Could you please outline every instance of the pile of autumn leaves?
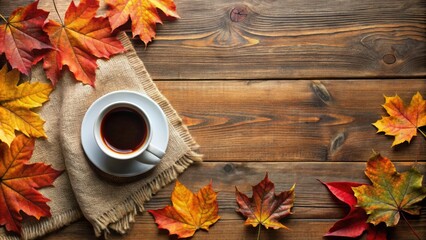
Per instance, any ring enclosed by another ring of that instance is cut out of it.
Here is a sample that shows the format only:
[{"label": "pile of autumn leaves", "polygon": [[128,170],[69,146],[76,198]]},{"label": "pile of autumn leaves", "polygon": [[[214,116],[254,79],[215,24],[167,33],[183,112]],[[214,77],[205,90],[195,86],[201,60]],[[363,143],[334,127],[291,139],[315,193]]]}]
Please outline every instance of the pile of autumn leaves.
[{"label": "pile of autumn leaves", "polygon": [[[38,219],[50,216],[50,209],[46,203],[48,200],[36,190],[50,185],[62,173],[42,163],[27,164],[34,149],[34,139],[28,137],[46,137],[43,128],[44,121],[31,110],[40,106],[47,100],[53,88],[50,84],[24,82],[19,85],[20,73],[28,75],[33,65],[41,60],[47,76],[54,86],[67,68],[77,81],[94,86],[95,81],[96,59],[106,59],[125,50],[112,31],[125,23],[131,15],[133,36],[138,35],[147,44],[155,35],[155,24],[161,22],[156,9],[161,9],[167,16],[178,17],[173,1],[125,0],[105,0],[109,7],[106,17],[97,17],[96,12],[99,7],[99,0],[81,0],[78,6],[72,1],[61,23],[52,20],[46,21],[49,13],[37,8],[38,1],[15,11],[6,23],[0,26],[0,54],[5,53],[6,58],[13,70],[8,73],[6,65],[0,71],[0,225],[4,225],[8,231],[20,232],[22,217],[21,212]],[[386,227],[395,226],[404,212],[415,215],[419,213],[419,206],[415,205],[426,197],[426,191],[422,184],[422,176],[414,167],[407,172],[398,173],[390,160],[376,153],[368,162],[365,173],[373,185],[349,182],[332,182],[324,184],[338,199],[349,205],[350,210],[347,216],[335,223],[326,236],[358,237],[367,230],[367,239],[386,240]],[[219,219],[218,213],[217,194],[210,184],[194,194],[178,181],[171,197],[173,205],[163,209],[148,211],[154,216],[159,227],[165,229],[181,238],[191,237],[198,229],[207,229]],[[277,229],[286,227],[278,221],[291,214],[291,209],[295,200],[295,187],[276,195],[274,185],[267,176],[253,188],[253,196],[250,198],[236,189],[236,199],[239,207],[237,211],[247,217],[245,224],[249,225]],[[386,98],[384,106],[389,115],[374,123],[380,132],[396,137],[392,146],[408,141],[419,132],[426,137],[420,128],[426,125],[426,102],[418,92],[406,108],[398,96]],[[23,133],[15,137],[15,130]]]},{"label": "pile of autumn leaves", "polygon": [[[69,71],[77,81],[94,86],[98,59],[107,59],[116,54],[123,52],[124,48],[116,36],[117,31],[113,31],[126,23],[130,17],[132,21],[132,30],[133,36],[139,35],[140,39],[147,44],[155,36],[156,24],[161,22],[157,9],[159,9],[168,16],[178,18],[174,1],[126,0],[122,1],[112,0],[106,0],[108,6],[107,17],[95,16],[99,6],[99,0],[81,0],[77,6],[72,0],[63,20],[58,12],[60,23],[47,18],[50,13],[38,8],[39,1],[35,1],[27,6],[15,9],[8,20],[1,14],[0,25],[0,54],[4,54],[7,61],[13,70],[7,73],[7,65],[3,66],[0,72],[1,87],[0,104],[0,141],[10,145],[15,136],[15,130],[20,131],[29,137],[46,137],[43,127],[44,121],[36,114],[29,110],[40,106],[47,101],[51,92],[65,71]],[[46,75],[52,84],[26,82],[17,86],[20,76],[18,71],[26,75],[30,74],[32,66],[42,61]]]},{"label": "pile of autumn leaves", "polygon": [[54,86],[61,77],[66,65],[77,81],[94,86],[95,80],[96,60],[101,58],[107,59],[114,55],[124,51],[122,44],[116,37],[116,29],[125,24],[130,16],[132,23],[132,30],[133,36],[139,35],[140,39],[147,44],[155,36],[156,24],[162,22],[156,9],[159,9],[168,16],[178,18],[175,4],[170,0],[153,1],[149,0],[105,0],[108,6],[107,17],[95,16],[99,6],[99,0],[81,0],[77,6],[72,0],[63,20],[58,12],[59,22],[50,19],[46,21],[49,13],[37,8],[38,1],[14,11],[8,20],[2,17],[6,24],[0,25],[0,54],[4,53],[10,65],[24,74],[28,75],[33,65],[42,60],[44,70]]}]

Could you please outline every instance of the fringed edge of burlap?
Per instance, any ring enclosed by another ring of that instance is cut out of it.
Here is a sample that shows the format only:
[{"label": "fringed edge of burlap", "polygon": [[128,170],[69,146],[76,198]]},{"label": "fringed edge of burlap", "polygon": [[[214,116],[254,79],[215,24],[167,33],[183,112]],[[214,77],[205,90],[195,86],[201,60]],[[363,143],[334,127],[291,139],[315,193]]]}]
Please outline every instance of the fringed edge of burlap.
[{"label": "fringed edge of burlap", "polygon": [[142,81],[143,87],[146,92],[164,111],[169,121],[175,128],[190,150],[182,156],[170,167],[157,176],[148,184],[139,189],[123,202],[97,218],[92,223],[96,236],[100,236],[103,234],[106,239],[110,233],[110,229],[123,235],[130,227],[130,223],[134,222],[134,218],[137,213],[145,210],[143,205],[146,201],[150,200],[153,195],[161,189],[176,179],[180,173],[181,173],[193,163],[202,161],[202,155],[196,152],[199,147],[190,134],[187,128],[183,123],[177,112],[173,109],[169,102],[160,92],[152,80],[145,68],[143,63],[137,55],[129,39],[125,33],[120,33],[119,38],[126,49],[126,54],[132,67],[135,71],[138,77],[142,79],[144,75],[149,77],[149,81]]},{"label": "fringed edge of burlap", "polygon": [[21,237],[15,235],[13,236],[0,236],[0,240],[10,240],[29,239],[33,239],[44,235],[52,232],[72,223],[80,219],[83,215],[79,209],[72,209],[62,213],[46,219],[44,221],[40,221],[24,225],[22,228]]},{"label": "fringed edge of burlap", "polygon": [[76,221],[82,217],[83,215],[78,207],[77,209],[72,209],[60,214],[54,216],[50,218],[46,221],[37,222],[33,224],[25,225],[22,230],[22,235],[23,239],[32,239],[41,236],[59,229]]},{"label": "fringed edge of burlap", "polygon": [[109,235],[111,230],[121,234],[126,233],[138,212],[143,212],[145,209],[143,205],[146,201],[150,200],[152,196],[162,188],[176,179],[179,174],[181,173],[195,161],[201,161],[201,155],[190,152],[182,157],[171,167],[164,171],[148,184],[144,186],[134,193],[127,199],[123,202],[119,204],[114,208],[98,217],[92,224],[97,238],[103,234],[106,239]]}]

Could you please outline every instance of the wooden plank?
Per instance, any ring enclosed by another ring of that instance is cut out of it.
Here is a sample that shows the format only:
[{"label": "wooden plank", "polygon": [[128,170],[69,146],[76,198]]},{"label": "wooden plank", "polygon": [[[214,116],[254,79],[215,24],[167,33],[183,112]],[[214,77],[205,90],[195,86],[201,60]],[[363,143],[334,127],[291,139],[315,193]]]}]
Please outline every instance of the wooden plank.
[{"label": "wooden plank", "polygon": [[[371,124],[383,115],[383,96],[397,93],[407,102],[417,90],[426,97],[426,33],[426,6],[422,0],[339,1],[338,5],[326,0],[315,1],[315,7],[307,0],[293,1],[175,0],[182,19],[159,26],[158,37],[147,49],[138,39],[132,41],[142,60],[162,91],[181,115],[200,145],[206,162],[192,166],[178,178],[192,190],[196,191],[211,180],[215,190],[220,192],[218,198],[222,219],[207,232],[199,231],[193,239],[256,239],[257,229],[243,226],[244,218],[235,212],[234,186],[251,196],[251,186],[259,182],[267,171],[275,183],[277,192],[286,190],[296,182],[295,214],[282,222],[293,230],[263,230],[262,239],[323,239],[322,235],[339,219],[347,213],[345,205],[335,200],[317,180],[367,182],[363,170],[372,148],[395,161],[399,172],[406,170],[418,159],[422,174],[426,173],[426,156],[425,139],[419,135],[410,143],[391,149],[392,138],[377,134]],[[129,233],[123,237],[114,235],[113,239],[168,239],[167,231],[158,230],[151,215],[145,214],[137,217]],[[83,220],[49,235],[45,239],[94,239],[93,231],[88,221]],[[170,204],[171,184],[162,190],[146,205],[146,209],[158,209]],[[426,239],[426,202],[423,200],[420,217],[409,217],[410,222],[422,239]],[[389,235],[390,239],[414,239],[406,223],[402,222]],[[33,0],[0,1],[0,13],[6,16],[17,6],[28,4]],[[50,18],[57,19],[51,0],[40,0],[40,7],[51,11]],[[59,11],[63,17],[70,0],[56,0]],[[379,80],[381,78],[397,78],[397,81]],[[289,81],[284,79],[309,79],[297,81]],[[364,80],[350,80],[355,78],[372,78]],[[105,13],[104,5],[98,13]],[[271,81],[243,81],[276,79]],[[323,81],[308,81],[316,78]]]},{"label": "wooden plank", "polygon": [[[263,163],[251,162],[247,163],[237,162],[206,162],[193,165],[178,178],[181,182],[189,187],[192,191],[196,191],[212,181],[214,190],[219,192],[218,199],[220,210],[227,214],[233,214],[236,208],[235,197],[235,187],[238,187],[239,191],[251,195],[252,191],[251,186],[256,184],[262,180],[268,171],[269,177],[275,184],[276,192],[279,192],[290,189],[293,184],[296,184],[296,198],[294,211],[298,213],[289,217],[292,219],[330,219],[341,218],[346,214],[345,206],[334,198],[318,180],[325,182],[344,181],[366,183],[370,183],[364,173],[366,162],[328,162],[312,163],[308,162],[270,163]],[[158,209],[170,204],[170,196],[175,184],[170,184],[155,195],[151,201],[145,205],[147,209]],[[396,167],[398,172],[406,171],[412,167],[413,163],[401,162],[395,162]],[[426,174],[426,161],[418,162],[417,168],[422,174]],[[423,208],[421,221],[426,221],[426,209]],[[422,180],[426,184],[426,178]],[[426,201],[422,203],[426,207]],[[337,212],[336,208],[342,208]]]},{"label": "wooden plank", "polygon": [[[324,181],[343,181],[368,182],[363,172],[366,163],[285,163],[229,163],[211,162],[193,165],[179,177],[180,181],[186,185],[193,191],[198,191],[198,189],[212,181],[214,190],[219,192],[218,199],[220,210],[221,220],[211,228],[210,233],[199,231],[193,239],[255,239],[256,229],[243,226],[244,218],[235,212],[236,207],[234,191],[236,186],[241,191],[251,196],[251,185],[255,185],[264,178],[265,172],[269,172],[269,177],[275,183],[276,193],[289,189],[293,183],[296,183],[296,199],[293,215],[281,222],[290,227],[293,231],[277,230],[263,230],[262,239],[321,239],[322,235],[331,227],[333,223],[347,214],[347,208],[331,196],[324,186],[315,179],[320,179]],[[125,235],[123,239],[139,239],[142,233],[145,239],[168,239],[167,232],[157,230],[153,218],[147,213],[136,217],[136,221],[129,233]],[[51,235],[49,239],[74,239],[78,238],[85,239],[92,234],[87,222],[82,221]],[[170,204],[170,197],[173,187],[172,183],[153,197],[150,202],[146,204],[146,209],[158,209]],[[426,202],[422,202],[423,208],[420,217],[409,217],[410,222],[420,236],[426,236]],[[414,239],[410,232],[409,227],[402,220],[399,224],[389,235],[390,239]],[[398,171],[406,171],[411,167],[411,163],[395,163]],[[418,166],[422,173],[426,173],[426,162],[421,162]],[[114,236],[114,240],[122,237]]]},{"label": "wooden plank", "polygon": [[[327,239],[322,237],[333,224],[336,220],[325,221],[311,220],[307,221],[290,221],[282,222],[292,230],[288,231],[283,229],[277,230],[267,230],[263,228],[261,234],[261,240],[291,239],[316,240]],[[216,240],[220,239],[253,240],[257,238],[257,229],[243,225],[244,220],[242,218],[237,220],[223,219],[216,224],[212,226],[208,232],[200,230],[190,239],[197,240]],[[127,234],[122,236],[113,234],[110,239],[137,240],[143,239],[152,240],[160,240],[177,239],[174,237],[169,237],[166,230],[158,230],[150,215],[146,214],[144,216],[136,218],[136,222],[132,224],[132,228]],[[51,240],[67,240],[71,239],[88,240],[94,239],[93,233],[88,228],[88,222],[84,221],[80,221],[70,226],[66,227],[59,232],[49,235],[42,239]],[[411,240],[415,239],[409,228],[405,223],[400,223],[402,224],[389,232],[388,236],[388,240]],[[412,223],[416,231],[423,239],[426,235],[425,224]],[[356,240],[365,240],[365,233],[362,238]]]},{"label": "wooden plank", "polygon": [[[426,73],[426,7],[422,0],[411,0],[344,1],[334,4],[327,0],[315,1],[315,8],[310,1],[263,1],[249,0],[244,2],[224,0],[209,1],[199,0],[178,0],[177,4],[179,13],[182,18],[159,27],[157,38],[146,50],[141,40],[135,39],[133,43],[154,79],[255,79],[344,78],[409,77],[418,76],[423,77]],[[0,4],[1,12],[8,14],[15,6],[29,3],[31,0],[18,0],[16,5],[3,0]],[[50,17],[57,19],[50,0],[41,0],[39,6],[51,11]],[[70,1],[57,1],[58,8],[62,15]],[[105,12],[104,6],[100,12]]]},{"label": "wooden plank", "polygon": [[240,1],[219,0],[215,1],[193,0],[195,1],[177,1],[178,9],[182,19],[162,26],[154,43],[145,50],[139,41],[133,41],[141,58],[145,61],[148,70],[155,79],[230,79],[311,78],[360,78],[383,76],[391,77],[424,76],[426,72],[425,15],[426,10],[422,0],[406,2],[401,0],[359,1],[340,1],[337,5],[327,0],[315,1],[315,8],[310,1],[258,1],[254,0]]},{"label": "wooden plank", "polygon": [[416,92],[420,91],[426,98],[426,80],[400,80],[396,81],[378,80],[333,80],[315,81],[302,80],[298,81],[174,81],[156,82],[159,88],[181,115],[193,135],[200,145],[206,161],[366,161],[370,156],[373,149],[394,160],[403,161],[426,160],[425,138],[419,134],[409,143],[391,149],[393,138],[376,133],[376,128],[370,124],[381,118],[385,113],[381,106],[384,102],[384,95],[391,96],[398,94],[407,104]]}]

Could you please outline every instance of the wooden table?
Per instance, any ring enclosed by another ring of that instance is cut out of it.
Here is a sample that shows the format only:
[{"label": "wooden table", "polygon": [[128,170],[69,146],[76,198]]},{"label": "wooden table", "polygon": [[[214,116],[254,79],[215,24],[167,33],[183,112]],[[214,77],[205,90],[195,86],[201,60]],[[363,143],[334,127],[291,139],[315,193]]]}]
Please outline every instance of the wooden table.
[{"label": "wooden table", "polygon": [[[133,43],[158,87],[182,116],[205,156],[203,163],[193,165],[178,178],[194,192],[212,180],[214,189],[218,192],[221,220],[213,226],[209,233],[199,230],[192,239],[214,240],[218,239],[235,240],[256,239],[257,229],[243,225],[244,218],[236,212],[235,186],[251,197],[251,185],[258,184],[267,171],[278,192],[287,190],[296,182],[296,199],[293,216],[281,221],[293,230],[263,230],[261,239],[321,239],[334,222],[347,214],[346,206],[338,201],[316,180],[368,182],[363,171],[373,149],[394,161],[399,171],[408,170],[415,160],[426,174],[426,139],[419,135],[410,143],[391,148],[393,138],[378,134],[371,124],[385,114],[381,106],[384,102],[383,95],[392,96],[398,93],[407,103],[418,90],[426,98],[426,2],[422,0],[333,1],[329,0],[308,1],[260,0],[235,1],[231,0],[175,0],[181,19],[159,26],[157,39],[146,48],[137,38]],[[151,215],[144,213],[137,217],[129,233],[122,237],[114,234],[113,239],[168,239],[168,231],[158,230]],[[88,221],[81,220],[47,236],[46,239],[94,239],[94,234]],[[169,204],[173,184],[161,190],[146,206],[147,210],[161,208]],[[426,204],[424,200],[420,217],[410,217],[410,222],[422,238],[426,240]],[[402,222],[389,234],[390,239],[415,239],[406,223]],[[8,15],[16,6],[27,4],[32,0],[0,1],[0,12]],[[60,11],[64,12],[69,0],[56,0]],[[52,5],[50,1],[41,1],[40,6]]]}]

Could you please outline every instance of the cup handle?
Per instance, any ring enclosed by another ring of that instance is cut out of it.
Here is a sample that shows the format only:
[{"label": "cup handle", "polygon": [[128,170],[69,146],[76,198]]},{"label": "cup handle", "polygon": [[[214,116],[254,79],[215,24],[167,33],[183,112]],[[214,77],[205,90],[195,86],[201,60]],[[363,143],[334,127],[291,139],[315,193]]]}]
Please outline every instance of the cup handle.
[{"label": "cup handle", "polygon": [[166,153],[153,145],[151,144],[149,145],[148,146],[146,150],[147,151],[158,157],[160,160],[165,154]]},{"label": "cup handle", "polygon": [[154,146],[155,145],[150,144],[145,151],[140,156],[136,158],[136,160],[142,163],[153,165],[155,165],[159,163],[161,159],[165,154],[165,152]]}]

